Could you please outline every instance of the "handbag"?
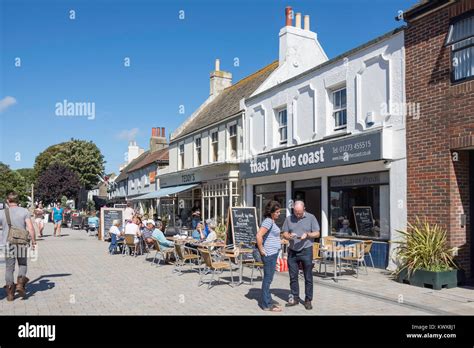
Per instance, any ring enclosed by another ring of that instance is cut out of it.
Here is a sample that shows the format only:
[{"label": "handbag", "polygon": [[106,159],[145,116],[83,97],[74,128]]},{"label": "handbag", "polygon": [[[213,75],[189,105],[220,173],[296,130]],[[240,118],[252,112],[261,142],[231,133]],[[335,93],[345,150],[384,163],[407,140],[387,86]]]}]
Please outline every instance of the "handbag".
[{"label": "handbag", "polygon": [[8,237],[7,239],[9,244],[18,245],[24,245],[29,244],[30,238],[29,233],[27,230],[19,228],[12,226],[11,221],[10,215],[9,208],[5,208],[5,214],[7,222],[9,229]]},{"label": "handbag", "polygon": [[288,261],[286,255],[283,254],[283,250],[281,249],[279,252],[278,259],[277,257],[276,270],[278,272],[287,272],[288,270]]}]

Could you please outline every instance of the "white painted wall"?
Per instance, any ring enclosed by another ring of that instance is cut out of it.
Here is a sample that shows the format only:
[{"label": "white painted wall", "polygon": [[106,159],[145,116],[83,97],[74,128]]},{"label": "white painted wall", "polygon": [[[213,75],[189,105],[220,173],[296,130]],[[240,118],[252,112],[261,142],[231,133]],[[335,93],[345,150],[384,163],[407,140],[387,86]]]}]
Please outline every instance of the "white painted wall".
[{"label": "white painted wall", "polygon": [[[250,156],[279,148],[276,138],[277,120],[275,116],[275,110],[283,106],[287,106],[289,146],[306,143],[340,133],[349,133],[355,134],[381,127],[393,130],[393,149],[404,144],[403,135],[398,132],[405,127],[403,110],[399,113],[397,107],[404,104],[403,84],[404,66],[403,43],[404,45],[403,32],[399,33],[349,56],[344,60],[339,60],[303,75],[295,80],[281,84],[277,87],[246,101],[246,126],[249,135],[245,137]],[[332,90],[346,85],[347,93],[347,129],[336,131],[332,111]],[[373,124],[369,125],[366,121],[368,111],[373,113]],[[397,156],[405,156],[398,152]]]},{"label": "white painted wall", "polygon": [[201,131],[192,133],[183,138],[172,141],[169,146],[169,172],[174,172],[178,171],[179,149],[179,144],[184,143],[185,145],[185,169],[195,168],[195,149],[194,138],[201,136],[201,166],[207,165],[213,163],[210,159],[211,150],[210,146],[211,142],[211,133],[218,130],[218,139],[219,157],[217,162],[224,162],[231,161],[229,147],[229,134],[228,129],[230,125],[235,124],[237,125],[237,138],[238,152],[237,156],[242,156],[244,143],[244,136],[242,126],[242,119],[240,115],[238,117],[213,125]]},{"label": "white painted wall", "polygon": [[[267,88],[262,87],[255,93],[255,97],[245,101],[246,107],[245,128],[247,133],[244,137],[248,151],[247,158],[282,147],[277,142],[277,122],[274,111],[283,106],[287,106],[288,128],[288,147],[316,141],[322,141],[327,137],[338,134],[359,134],[377,129],[382,129],[382,147],[383,157],[392,161],[389,165],[379,161],[279,175],[275,175],[245,180],[245,204],[252,207],[254,185],[317,178],[321,178],[322,200],[322,235],[328,235],[328,177],[389,170],[390,180],[390,217],[391,239],[398,239],[397,230],[406,228],[406,160],[404,95],[404,33],[400,32],[346,57],[310,71],[286,83],[267,83]],[[335,131],[332,109],[331,91],[342,86],[347,86],[347,129]],[[372,112],[373,124],[367,122],[368,112]],[[393,269],[394,265],[390,260],[388,269]],[[258,95],[259,90],[263,93]]]}]

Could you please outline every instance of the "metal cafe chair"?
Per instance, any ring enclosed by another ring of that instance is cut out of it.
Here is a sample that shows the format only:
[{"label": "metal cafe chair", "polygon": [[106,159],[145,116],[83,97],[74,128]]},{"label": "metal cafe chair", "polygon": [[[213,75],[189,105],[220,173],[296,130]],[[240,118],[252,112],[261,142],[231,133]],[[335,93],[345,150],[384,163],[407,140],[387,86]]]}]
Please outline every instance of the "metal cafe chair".
[{"label": "metal cafe chair", "polygon": [[327,276],[327,265],[325,257],[321,255],[320,244],[321,243],[313,243],[313,262],[314,264],[319,263],[319,273],[321,273],[322,264],[324,264],[325,273],[324,271],[325,276]]},{"label": "metal cafe chair", "polygon": [[[180,243],[175,243],[174,248],[175,257],[176,261],[175,262],[175,266],[172,272],[176,272],[180,275],[183,275],[182,268],[188,265],[192,270],[193,262],[197,262],[199,267],[200,265],[201,257],[193,252],[194,250],[184,245],[178,244]],[[200,266],[197,270],[200,271]]]},{"label": "metal cafe chair", "polygon": [[367,241],[363,241],[364,245],[364,254],[367,255],[368,255],[372,265],[372,268],[374,268],[374,264],[371,252],[372,247],[373,243],[373,241],[371,240],[365,240]]},{"label": "metal cafe chair", "polygon": [[[232,266],[230,259],[229,258],[228,262],[222,261],[219,262],[213,261],[210,251],[206,248],[198,248],[204,262],[205,267],[211,274],[211,278],[208,283],[208,289],[210,289],[213,282],[215,281],[214,276],[216,275],[218,276],[217,281],[220,282],[220,275],[226,270],[230,271],[231,279],[230,286],[233,287],[234,282]],[[201,275],[199,281],[198,286],[204,285],[203,276],[208,273],[201,270]]]},{"label": "metal cafe chair", "polygon": [[[163,260],[163,262],[166,262],[166,260],[173,251],[174,253],[174,249],[172,248],[167,248],[166,250],[162,250],[160,246],[158,241],[154,239],[154,247],[156,251],[154,258],[151,264],[152,266],[155,262],[156,259],[159,254]],[[157,266],[159,266],[160,262],[159,258],[158,261]]]},{"label": "metal cafe chair", "polygon": [[123,256],[128,255],[126,254],[131,255],[131,254],[130,250],[133,248],[135,255],[136,253],[136,246],[134,242],[134,237],[136,236],[129,234],[125,234],[125,236],[122,253]]},{"label": "metal cafe chair", "polygon": [[357,242],[347,247],[349,252],[350,256],[343,256],[339,259],[341,259],[341,268],[343,264],[349,264],[353,272],[355,267],[355,274],[357,279],[359,273],[359,269],[360,265],[364,265],[367,276],[368,274],[367,266],[365,261],[364,252],[365,247],[363,242]]}]

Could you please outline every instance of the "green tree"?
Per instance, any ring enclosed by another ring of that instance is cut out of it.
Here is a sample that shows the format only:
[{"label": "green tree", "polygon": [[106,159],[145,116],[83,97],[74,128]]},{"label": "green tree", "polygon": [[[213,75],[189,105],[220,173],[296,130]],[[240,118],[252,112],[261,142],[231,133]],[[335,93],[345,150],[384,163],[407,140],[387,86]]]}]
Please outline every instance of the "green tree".
[{"label": "green tree", "polygon": [[34,169],[37,179],[52,163],[59,163],[67,167],[77,174],[81,185],[89,190],[99,182],[98,175],[104,174],[104,158],[97,146],[93,142],[74,139],[71,139],[70,141],[50,146],[36,157]]},{"label": "green tree", "polygon": [[5,200],[8,193],[13,190],[17,192],[19,196],[20,202],[22,206],[26,206],[28,199],[27,184],[25,178],[17,171],[9,169],[9,166],[1,162],[0,163],[0,199]]},{"label": "green tree", "polygon": [[87,211],[90,211],[88,212],[95,210],[95,203],[94,201],[89,199],[87,202]]}]

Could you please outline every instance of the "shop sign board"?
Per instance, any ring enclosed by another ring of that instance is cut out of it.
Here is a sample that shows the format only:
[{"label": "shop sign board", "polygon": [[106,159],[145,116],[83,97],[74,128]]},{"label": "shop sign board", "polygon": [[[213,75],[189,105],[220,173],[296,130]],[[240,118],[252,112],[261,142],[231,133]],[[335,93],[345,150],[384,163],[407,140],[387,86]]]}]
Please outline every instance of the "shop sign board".
[{"label": "shop sign board", "polygon": [[345,165],[378,160],[382,159],[382,132],[372,132],[372,133],[350,137],[338,140],[327,142],[321,142],[310,145],[264,155],[258,156],[249,161],[240,164],[240,172],[241,178],[249,178],[289,173],[315,169]]}]

